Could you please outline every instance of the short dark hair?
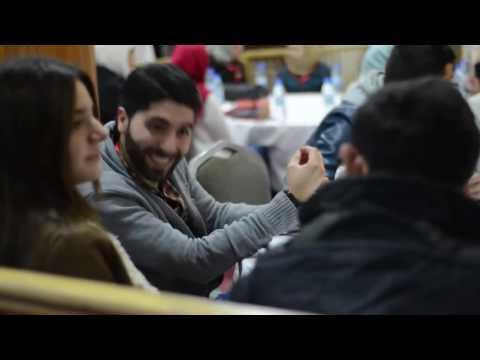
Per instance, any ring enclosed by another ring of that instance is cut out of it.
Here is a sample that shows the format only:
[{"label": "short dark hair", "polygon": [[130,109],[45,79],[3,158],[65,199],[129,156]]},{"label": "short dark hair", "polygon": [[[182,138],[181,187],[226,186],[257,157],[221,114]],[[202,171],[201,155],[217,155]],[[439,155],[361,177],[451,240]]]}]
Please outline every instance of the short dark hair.
[{"label": "short dark hair", "polygon": [[480,62],[477,62],[474,66],[475,77],[478,79],[480,79]]},{"label": "short dark hair", "polygon": [[355,114],[352,136],[352,143],[366,159],[372,173],[385,173],[404,176],[419,176],[434,182],[456,187],[464,186],[473,173],[480,153],[480,134],[475,122],[474,116],[468,104],[451,82],[438,78],[432,77],[390,84],[369,99]]},{"label": "short dark hair", "polygon": [[397,45],[393,49],[386,67],[385,76],[385,84],[397,81],[403,81],[428,76],[444,76],[446,65],[455,63],[456,55],[452,48],[448,45]]},{"label": "short dark hair", "polygon": [[174,65],[170,64],[150,64],[139,68],[132,72],[126,80],[121,92],[120,99],[120,106],[124,107],[130,119],[139,111],[147,110],[153,103],[168,100],[184,105],[193,110],[197,116],[203,106],[196,85],[185,72]]}]

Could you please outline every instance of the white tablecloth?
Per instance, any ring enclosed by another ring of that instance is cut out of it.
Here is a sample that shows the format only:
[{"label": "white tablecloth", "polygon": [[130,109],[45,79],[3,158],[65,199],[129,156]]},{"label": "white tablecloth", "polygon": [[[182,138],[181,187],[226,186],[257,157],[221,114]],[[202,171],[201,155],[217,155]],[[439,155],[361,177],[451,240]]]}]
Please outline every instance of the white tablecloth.
[{"label": "white tablecloth", "polygon": [[272,186],[274,190],[279,191],[285,187],[286,183],[286,171],[289,160],[300,147],[304,145],[328,113],[341,101],[339,97],[334,104],[327,106],[319,93],[304,93],[302,94],[290,94],[286,96],[286,111],[287,115],[285,121],[281,121],[273,119],[263,120],[252,120],[236,119],[227,117],[227,123],[230,133],[233,142],[241,146],[256,145],[261,145],[269,148],[271,167],[271,174]]}]

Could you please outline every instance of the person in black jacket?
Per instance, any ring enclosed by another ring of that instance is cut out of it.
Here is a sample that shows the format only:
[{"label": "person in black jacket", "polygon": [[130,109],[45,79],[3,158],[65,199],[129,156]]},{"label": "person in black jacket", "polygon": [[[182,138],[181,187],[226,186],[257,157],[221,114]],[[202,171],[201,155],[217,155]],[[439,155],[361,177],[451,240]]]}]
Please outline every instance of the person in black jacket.
[{"label": "person in black jacket", "polygon": [[125,79],[120,76],[103,65],[97,65],[97,71],[98,93],[100,101],[100,119],[103,125],[109,122],[116,118],[119,101],[120,93],[124,83],[125,83]]},{"label": "person in black jacket", "polygon": [[452,83],[438,78],[428,78],[391,84],[373,96],[355,113],[351,144],[342,146],[341,157],[347,169],[348,178],[324,186],[299,212],[304,231],[287,248],[259,259],[256,269],[234,288],[232,295],[234,301],[328,314],[480,314],[480,206],[465,195],[465,186],[473,172],[480,152],[480,135],[469,106]]},{"label": "person in black jacket", "polygon": [[[351,135],[353,114],[366,100],[370,96],[383,86],[384,76],[383,72],[371,72],[358,80],[350,89],[345,96],[341,104],[330,112],[312,135],[307,144],[320,150],[324,158],[328,178],[334,179],[339,163],[339,151],[342,144],[349,141]],[[385,83],[414,79],[429,75],[442,77],[449,80],[453,80],[453,69],[456,57],[454,52],[449,45],[399,45],[394,48],[386,66],[385,75]]]}]

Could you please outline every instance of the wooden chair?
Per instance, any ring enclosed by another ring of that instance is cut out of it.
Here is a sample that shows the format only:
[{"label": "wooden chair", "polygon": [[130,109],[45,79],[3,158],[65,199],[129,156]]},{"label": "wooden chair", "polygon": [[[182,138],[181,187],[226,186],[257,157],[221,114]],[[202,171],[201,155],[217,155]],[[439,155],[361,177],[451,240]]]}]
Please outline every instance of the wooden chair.
[{"label": "wooden chair", "polygon": [[159,295],[152,294],[133,288],[105,283],[12,269],[0,268],[0,314],[9,315],[169,315],[285,315],[294,313],[285,311],[258,307],[214,302],[201,298],[163,293]]}]

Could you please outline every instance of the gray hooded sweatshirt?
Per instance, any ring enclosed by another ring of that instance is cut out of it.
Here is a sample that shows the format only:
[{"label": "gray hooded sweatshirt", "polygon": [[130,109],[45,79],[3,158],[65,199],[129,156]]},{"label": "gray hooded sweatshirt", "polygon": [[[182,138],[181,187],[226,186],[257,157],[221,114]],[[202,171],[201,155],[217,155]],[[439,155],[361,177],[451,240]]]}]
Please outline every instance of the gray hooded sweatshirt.
[{"label": "gray hooded sweatshirt", "polygon": [[[190,220],[188,225],[163,199],[150,190],[143,187],[130,177],[125,167],[116,152],[112,139],[108,137],[101,147],[103,169],[100,182],[102,190],[100,197],[96,197],[91,185],[80,185],[80,191],[94,206],[99,212],[104,226],[119,239],[135,264],[153,285],[162,290],[205,296],[220,283],[222,274],[242,259],[250,257],[269,244],[273,236],[298,229],[299,225],[296,207],[283,192],[277,195],[269,204],[262,206],[250,206],[242,204],[218,203],[207,193],[189,172],[186,161],[182,160],[174,170],[170,179],[182,196],[188,212]],[[109,131],[113,128],[113,122],[106,126]]]}]

